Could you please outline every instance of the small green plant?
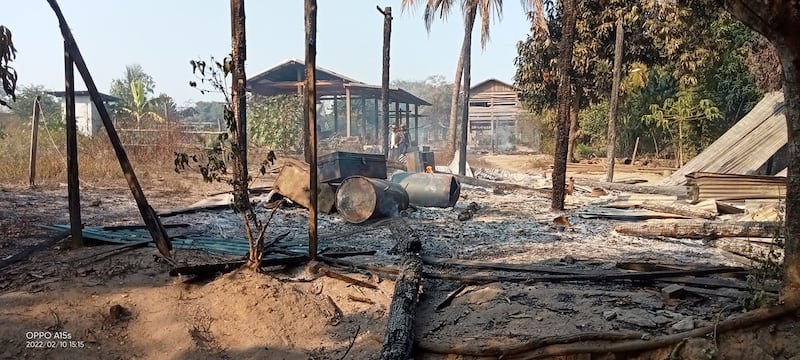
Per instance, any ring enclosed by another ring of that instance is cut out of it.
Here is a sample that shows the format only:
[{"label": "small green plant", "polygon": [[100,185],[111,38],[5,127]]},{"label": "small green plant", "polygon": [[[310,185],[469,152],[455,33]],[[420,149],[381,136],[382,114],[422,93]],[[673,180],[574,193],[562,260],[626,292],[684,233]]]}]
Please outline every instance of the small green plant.
[{"label": "small green plant", "polygon": [[[773,238],[766,251],[762,250],[755,255],[762,261],[755,261],[746,278],[748,296],[742,300],[743,307],[748,310],[774,305],[776,300],[774,296],[770,296],[770,290],[777,285],[782,275],[783,261],[781,249],[783,249],[784,241],[783,226],[773,234]],[[777,208],[778,218],[780,223],[784,223],[785,205],[782,200]]]},{"label": "small green plant", "polygon": [[[204,152],[201,156],[174,151],[174,170],[179,173],[195,165],[206,182],[225,182],[232,186],[234,198],[232,206],[236,212],[241,214],[245,232],[249,245],[247,267],[258,272],[264,252],[265,244],[264,240],[265,232],[272,218],[274,210],[265,222],[260,220],[248,198],[249,186],[252,179],[246,168],[238,171],[236,169],[246,162],[246,139],[240,139],[236,136],[238,124],[234,114],[233,103],[226,78],[232,73],[235,64],[227,57],[221,63],[212,57],[210,63],[200,60],[190,62],[194,74],[200,82],[191,81],[190,86],[198,88],[202,95],[211,92],[221,93],[225,97],[224,116],[227,132],[219,134],[216,140]],[[274,153],[270,152],[271,158],[263,161],[260,167],[261,175],[265,174],[274,161]],[[233,177],[228,177],[228,163],[233,169]]]}]

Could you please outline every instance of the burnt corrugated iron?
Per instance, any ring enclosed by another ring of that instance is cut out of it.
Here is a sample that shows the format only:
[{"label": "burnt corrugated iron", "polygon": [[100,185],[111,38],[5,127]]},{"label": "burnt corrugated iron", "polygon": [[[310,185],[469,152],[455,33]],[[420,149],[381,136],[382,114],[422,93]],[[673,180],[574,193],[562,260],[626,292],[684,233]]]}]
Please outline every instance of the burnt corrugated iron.
[{"label": "burnt corrugated iron", "polygon": [[774,176],[744,175],[697,172],[686,176],[688,185],[690,186],[690,199],[695,202],[705,199],[728,200],[759,199],[778,199],[785,198],[786,194],[786,177]]}]

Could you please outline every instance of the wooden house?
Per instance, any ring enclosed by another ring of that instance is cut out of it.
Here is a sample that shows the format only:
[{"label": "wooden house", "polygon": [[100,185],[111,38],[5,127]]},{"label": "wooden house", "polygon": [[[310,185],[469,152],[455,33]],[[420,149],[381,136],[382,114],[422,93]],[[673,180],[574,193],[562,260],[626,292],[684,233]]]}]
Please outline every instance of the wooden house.
[{"label": "wooden house", "polygon": [[494,151],[508,151],[513,149],[517,139],[518,121],[517,116],[521,108],[517,90],[511,85],[495,79],[488,79],[470,88],[469,107],[469,143],[472,148],[483,149],[490,149]]}]

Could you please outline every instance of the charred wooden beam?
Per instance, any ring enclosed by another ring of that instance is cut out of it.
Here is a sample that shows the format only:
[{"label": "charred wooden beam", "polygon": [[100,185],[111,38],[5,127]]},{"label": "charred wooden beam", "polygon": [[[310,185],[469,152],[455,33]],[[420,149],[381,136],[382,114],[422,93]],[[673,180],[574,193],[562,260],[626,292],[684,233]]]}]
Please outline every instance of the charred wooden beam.
[{"label": "charred wooden beam", "polygon": [[404,360],[410,358],[413,352],[415,330],[414,325],[418,298],[421,282],[423,264],[419,254],[421,250],[421,242],[419,236],[402,218],[389,224],[390,229],[397,242],[395,249],[404,253],[404,259],[396,282],[389,313],[389,317],[381,355],[381,360]]},{"label": "charred wooden beam", "polygon": [[56,0],[47,0],[58,19],[66,50],[72,58],[74,64],[83,79],[91,98],[106,129],[111,143],[135,200],[140,213],[160,253],[169,259],[172,248],[170,240],[154,211],[147,201],[131,164],[124,149],[95,83],[81,54],[76,42]]},{"label": "charred wooden beam", "polygon": [[615,231],[621,234],[639,236],[648,236],[653,237],[658,236],[678,238],[699,239],[730,237],[741,237],[766,238],[781,237],[785,225],[781,222],[756,222],[734,221],[727,222],[701,221],[672,221],[659,223],[620,223],[615,226]]}]

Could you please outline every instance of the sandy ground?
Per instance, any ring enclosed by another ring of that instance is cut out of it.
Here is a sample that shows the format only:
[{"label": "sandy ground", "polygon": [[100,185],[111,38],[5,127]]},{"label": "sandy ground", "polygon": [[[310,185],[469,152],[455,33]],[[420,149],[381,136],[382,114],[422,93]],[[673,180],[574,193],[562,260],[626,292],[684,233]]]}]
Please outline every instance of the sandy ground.
[{"label": "sandy ground", "polygon": [[[305,267],[271,269],[267,276],[238,271],[207,280],[168,276],[169,266],[149,247],[94,261],[92,256],[112,246],[108,245],[71,250],[63,243],[35,255],[32,259],[0,270],[0,359],[378,359],[394,282],[373,273],[333,269],[375,285],[371,290],[319,275]],[[435,309],[460,284],[452,281],[424,280],[417,317],[417,338],[420,358],[460,358],[432,354],[430,350],[455,349],[478,351],[489,346],[514,346],[533,339],[582,333],[615,332],[642,339],[676,332],[681,326],[700,327],[742,311],[738,299],[689,295],[684,300],[666,301],[660,296],[661,283],[604,282],[582,283],[499,282],[466,286],[447,308]],[[581,212],[624,195],[615,193],[597,199],[580,192],[567,198],[568,208],[564,213],[549,211],[549,199],[536,192],[523,190],[498,194],[484,188],[463,186],[460,202],[452,209],[421,208],[408,213],[405,221],[423,237],[423,255],[436,257],[538,265],[565,270],[614,271],[622,262],[643,262],[689,267],[733,265],[723,252],[695,240],[645,239],[615,234],[611,229],[615,221],[581,218]],[[5,185],[0,188],[0,260],[55,234],[38,225],[67,222],[66,188],[61,187],[30,189]],[[693,340],[676,353],[687,359],[800,359],[800,331],[796,317],[711,339]],[[392,266],[400,260],[387,252],[395,244],[387,227],[379,224],[352,225],[333,214],[320,216],[322,250],[375,250],[377,254],[346,259],[363,264]],[[82,190],[83,215],[86,226],[138,223],[138,213],[127,189],[87,187]],[[225,187],[186,184],[169,191],[169,179],[159,186],[145,187],[150,201],[157,210],[186,206]],[[169,222],[188,223],[210,236],[237,237],[240,231],[237,218],[229,209],[170,217]],[[482,161],[508,166],[508,171],[491,171],[506,181],[533,185],[547,183],[542,170],[523,171],[531,159],[492,157]],[[276,233],[289,232],[286,243],[303,242],[308,217],[302,208],[280,208],[271,227]],[[232,258],[196,250],[175,250],[174,258],[183,265],[218,261]],[[666,359],[672,348],[646,354],[629,354],[620,358]],[[472,201],[480,207],[471,220],[458,222],[457,216]],[[588,176],[599,170],[571,169],[574,176]],[[552,220],[563,214],[572,225],[564,228]],[[618,176],[653,176],[654,171],[634,172]],[[445,273],[463,274],[454,268],[431,268]],[[494,270],[477,274],[512,275]]]}]

